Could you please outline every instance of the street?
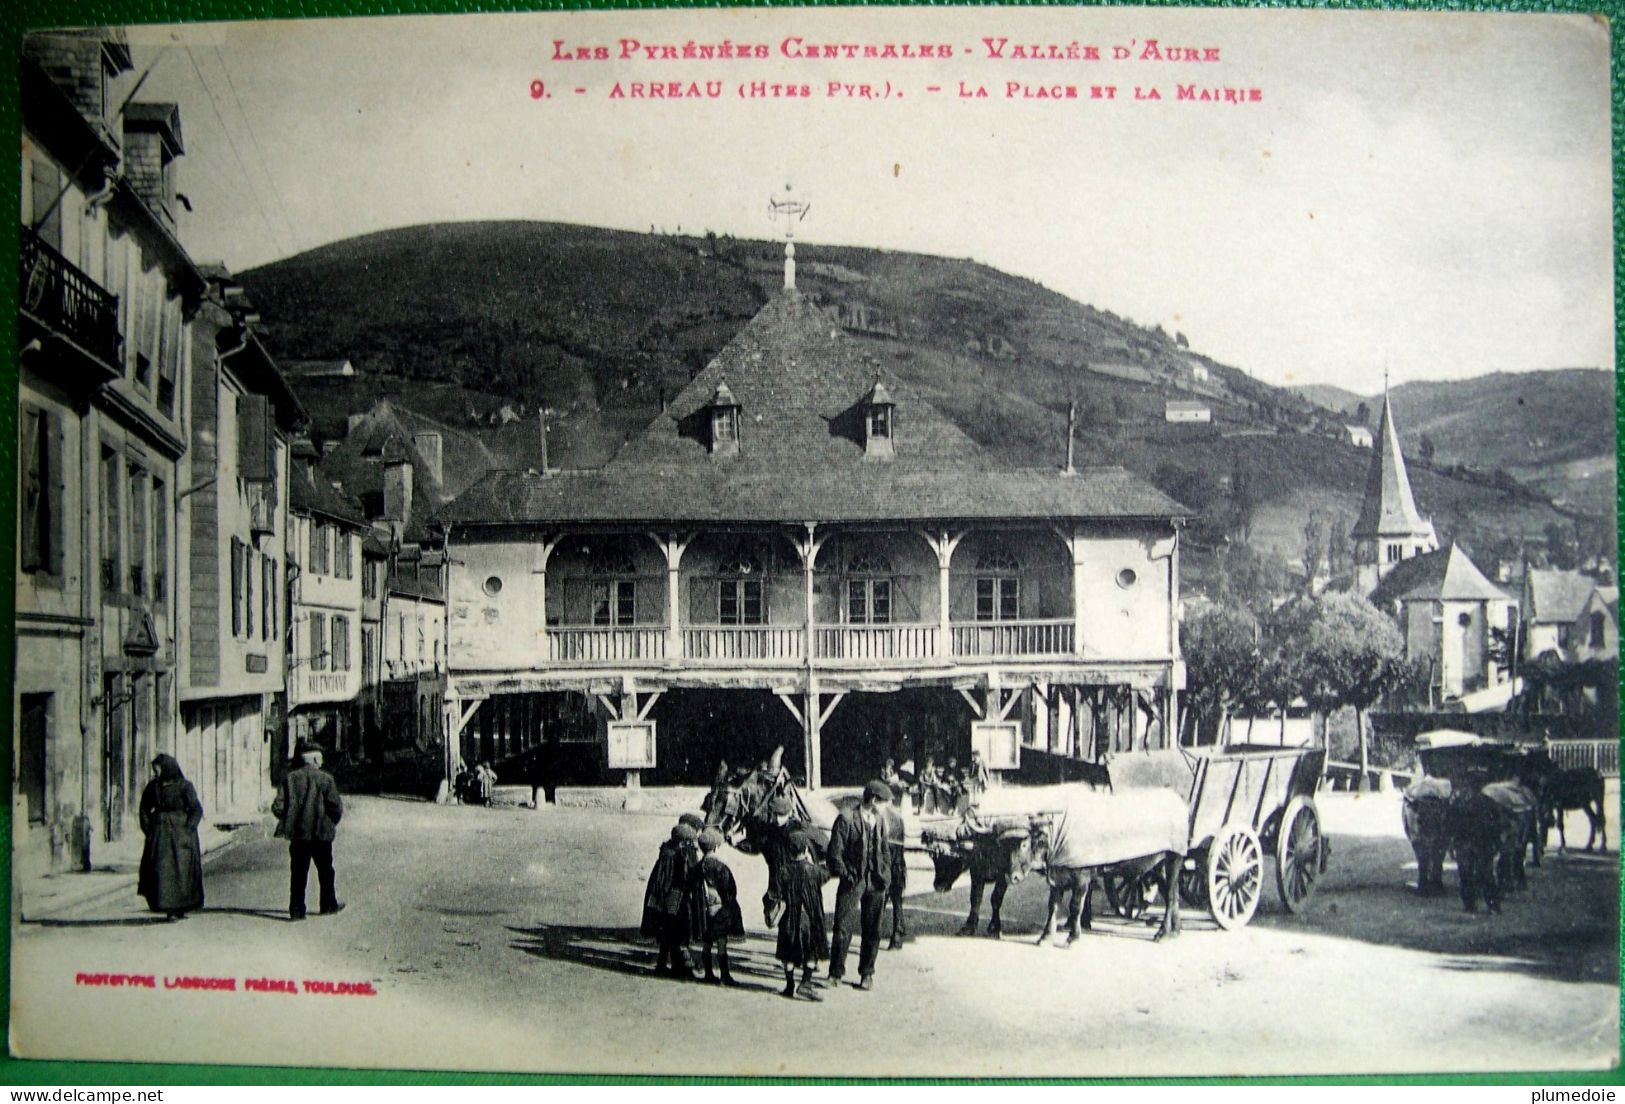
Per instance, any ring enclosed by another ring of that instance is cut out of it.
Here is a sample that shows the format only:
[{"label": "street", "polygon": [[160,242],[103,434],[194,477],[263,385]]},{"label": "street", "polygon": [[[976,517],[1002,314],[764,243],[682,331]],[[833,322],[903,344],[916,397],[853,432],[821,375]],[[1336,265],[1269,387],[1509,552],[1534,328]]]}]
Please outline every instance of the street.
[{"label": "street", "polygon": [[[1417,898],[1413,859],[1401,831],[1397,795],[1320,795],[1333,850],[1330,867],[1305,917],[1286,915],[1275,894],[1271,862],[1265,900],[1250,927],[1227,933],[1191,909],[1181,939],[1153,945],[1150,926],[1097,915],[1095,931],[1071,949],[1033,946],[1046,899],[1039,877],[1013,887],[1004,907],[1005,940],[958,937],[968,887],[932,894],[927,856],[911,854],[908,946],[881,955],[874,992],[829,991],[822,1005],[788,1001],[759,908],[765,864],[726,847],[750,933],[734,954],[741,991],[654,978],[654,946],[638,934],[644,880],[674,817],[583,809],[443,806],[385,798],[350,797],[335,852],[343,914],[292,923],[286,919],[286,844],[269,838],[239,842],[207,861],[207,908],[178,924],[151,917],[132,894],[13,932],[13,1010],[27,1006],[26,1033],[14,1027],[13,1046],[23,1056],[285,1064],[732,1075],[1092,1076],[1572,1069],[1608,1065],[1618,1052],[1618,853],[1550,855],[1498,916],[1463,913],[1450,866],[1445,897]],[[180,977],[234,979],[232,989],[165,987]],[[96,975],[153,976],[152,989]]]}]

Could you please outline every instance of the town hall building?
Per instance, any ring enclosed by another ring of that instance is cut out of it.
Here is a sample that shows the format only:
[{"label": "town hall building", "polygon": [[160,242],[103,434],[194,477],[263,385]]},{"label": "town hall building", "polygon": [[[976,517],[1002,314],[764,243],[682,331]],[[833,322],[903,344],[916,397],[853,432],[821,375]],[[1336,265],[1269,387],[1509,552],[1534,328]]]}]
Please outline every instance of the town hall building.
[{"label": "town hall building", "polygon": [[539,741],[576,742],[548,757],[611,783],[708,782],[718,759],[752,764],[783,744],[786,766],[810,786],[856,783],[877,774],[885,757],[968,761],[975,749],[994,771],[1017,769],[1025,749],[1092,758],[1108,747],[1168,744],[1184,674],[1178,643],[1179,532],[1188,510],[1121,468],[1014,469],[999,462],[891,372],[796,285],[790,259],[784,286],[657,417],[602,469],[491,472],[437,515],[446,538],[448,653],[447,762],[511,759]]}]

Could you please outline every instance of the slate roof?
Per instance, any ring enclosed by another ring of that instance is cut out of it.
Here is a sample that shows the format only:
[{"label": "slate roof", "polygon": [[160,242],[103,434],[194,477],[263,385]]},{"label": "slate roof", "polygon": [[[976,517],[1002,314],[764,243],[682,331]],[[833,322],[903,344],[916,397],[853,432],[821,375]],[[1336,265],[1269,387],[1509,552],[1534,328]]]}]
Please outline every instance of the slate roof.
[{"label": "slate roof", "polygon": [[[768,303],[641,434],[633,438],[601,469],[577,472],[491,472],[439,513],[440,523],[756,522],[852,521],[1057,518],[1174,519],[1192,513],[1124,469],[1011,469],[998,462],[910,387],[893,377],[800,292],[788,288]],[[879,382],[895,404],[892,459],[865,456],[862,419],[865,399]],[[709,407],[723,380],[741,408],[738,455],[713,457],[708,446]]]},{"label": "slate roof", "polygon": [[1572,623],[1580,616],[1597,585],[1594,579],[1574,571],[1530,568],[1528,572],[1527,588],[1530,608],[1525,613],[1530,622]]},{"label": "slate roof", "polygon": [[1389,400],[1385,395],[1373,454],[1359,516],[1350,534],[1356,540],[1395,536],[1433,536],[1433,525],[1421,517],[1415,504],[1402,452],[1397,437]]},{"label": "slate roof", "polygon": [[1448,548],[1408,558],[1402,561],[1385,575],[1371,596],[1372,603],[1380,607],[1395,602],[1432,600],[1447,601],[1510,601],[1512,597],[1487,578],[1460,547],[1453,542]]},{"label": "slate roof", "polygon": [[292,466],[289,491],[289,509],[296,513],[311,514],[318,513],[334,519],[352,523],[358,527],[366,524],[360,505],[319,477],[314,477],[305,463],[297,463]]}]

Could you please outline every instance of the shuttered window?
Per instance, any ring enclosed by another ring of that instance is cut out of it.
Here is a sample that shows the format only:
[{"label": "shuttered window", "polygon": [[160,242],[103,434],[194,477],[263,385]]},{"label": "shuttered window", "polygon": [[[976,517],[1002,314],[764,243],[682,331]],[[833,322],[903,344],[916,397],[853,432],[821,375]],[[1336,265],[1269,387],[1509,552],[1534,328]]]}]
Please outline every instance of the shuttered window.
[{"label": "shuttered window", "polygon": [[169,520],[166,482],[154,477],[151,485],[153,544],[153,597],[157,600],[164,600],[168,594]]},{"label": "shuttered window", "polygon": [[233,637],[240,637],[243,633],[243,573],[244,567],[243,544],[238,538],[232,537],[230,557],[231,569],[231,630]]},{"label": "shuttered window", "polygon": [[59,419],[47,411],[24,405],[21,412],[20,462],[22,491],[20,545],[21,567],[24,572],[60,575],[63,570],[63,481],[61,428]]},{"label": "shuttered window", "polygon": [[313,671],[325,671],[328,665],[328,657],[325,639],[325,618],[323,614],[313,611],[309,616],[309,656],[310,666]]},{"label": "shuttered window", "polygon": [[335,615],[332,619],[332,638],[331,643],[332,667],[333,671],[347,671],[350,667],[349,644],[349,619],[344,616]]},{"label": "shuttered window", "polygon": [[274,477],[273,437],[269,402],[264,395],[240,395],[237,400],[238,473],[242,480],[253,483],[269,483]]}]

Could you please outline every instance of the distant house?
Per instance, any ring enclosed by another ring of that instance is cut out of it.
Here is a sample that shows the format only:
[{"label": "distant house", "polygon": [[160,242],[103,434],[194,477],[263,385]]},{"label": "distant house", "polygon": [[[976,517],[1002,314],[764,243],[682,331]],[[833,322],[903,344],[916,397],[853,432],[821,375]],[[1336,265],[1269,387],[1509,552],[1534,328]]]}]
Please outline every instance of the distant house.
[{"label": "distant house", "polygon": [[354,377],[357,373],[350,359],[339,359],[309,360],[289,360],[280,362],[284,376],[295,379]]},{"label": "distant house", "polygon": [[1191,364],[1191,374],[1193,381],[1200,382],[1205,382],[1209,380],[1209,372],[1208,368],[1200,364]]},{"label": "distant house", "polygon": [[1368,427],[1355,425],[1345,425],[1344,429],[1351,444],[1357,448],[1369,449],[1374,447],[1374,439],[1371,431]]},{"label": "distant house", "polygon": [[1168,400],[1165,405],[1165,420],[1170,423],[1210,423],[1212,419],[1211,409],[1207,403],[1185,400]]},{"label": "distant house", "polygon": [[1618,654],[1617,588],[1600,586],[1596,580],[1577,571],[1538,569],[1531,568],[1525,572],[1522,603],[1524,657],[1531,659],[1553,650],[1567,659],[1576,660],[1614,656]]}]

